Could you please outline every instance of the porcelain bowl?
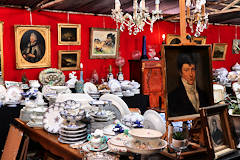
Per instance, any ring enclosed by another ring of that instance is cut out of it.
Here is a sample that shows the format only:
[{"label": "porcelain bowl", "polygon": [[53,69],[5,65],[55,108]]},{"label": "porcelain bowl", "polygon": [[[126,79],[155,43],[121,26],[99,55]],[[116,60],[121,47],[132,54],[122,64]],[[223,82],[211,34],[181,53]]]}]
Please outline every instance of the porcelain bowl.
[{"label": "porcelain bowl", "polygon": [[72,111],[71,111],[64,110],[60,112],[61,117],[64,119],[71,121],[79,121],[85,118],[86,117],[85,112],[84,110]]}]

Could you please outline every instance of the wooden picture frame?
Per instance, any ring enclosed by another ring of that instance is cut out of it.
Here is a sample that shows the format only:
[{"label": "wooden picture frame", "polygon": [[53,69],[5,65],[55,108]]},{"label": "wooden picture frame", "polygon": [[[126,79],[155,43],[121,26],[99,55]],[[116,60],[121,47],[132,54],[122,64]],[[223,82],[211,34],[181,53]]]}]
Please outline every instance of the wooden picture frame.
[{"label": "wooden picture frame", "polygon": [[116,58],[119,54],[119,42],[120,36],[119,29],[117,32],[116,29],[97,28],[91,28],[90,35],[90,59],[105,59]]},{"label": "wooden picture frame", "polygon": [[195,61],[195,76],[193,84],[195,86],[196,84],[196,89],[194,93],[198,93],[200,107],[208,106],[213,104],[213,99],[212,76],[212,70],[211,49],[211,45],[163,45],[162,49],[163,57],[163,73],[164,81],[163,79],[164,93],[164,97],[163,101],[165,106],[166,119],[170,121],[187,120],[191,120],[201,116],[200,115],[192,104],[187,94],[187,92],[183,84],[181,69],[183,69],[179,65],[180,58],[185,56],[190,57]]},{"label": "wooden picture frame", "polygon": [[81,25],[79,24],[74,24],[62,23],[58,23],[58,45],[80,45],[81,43]]},{"label": "wooden picture frame", "polygon": [[212,59],[215,60],[225,60],[227,49],[228,44],[226,43],[213,43],[212,55]]},{"label": "wooden picture frame", "polygon": [[180,35],[172,34],[167,34],[166,39],[166,44],[180,44],[181,43],[181,39]]},{"label": "wooden picture frame", "polygon": [[36,68],[49,67],[51,66],[51,62],[50,33],[50,26],[32,25],[15,25],[15,41],[16,61],[16,67],[17,69]]},{"label": "wooden picture frame", "polygon": [[58,60],[58,68],[63,71],[70,70],[80,70],[80,60],[81,54],[80,50],[70,50],[72,51],[66,50],[61,50],[59,51]]},{"label": "wooden picture frame", "polygon": [[240,50],[240,39],[233,39],[232,49],[232,53],[235,54],[239,54]]},{"label": "wooden picture frame", "polygon": [[235,143],[232,134],[229,122],[230,122],[228,114],[228,104],[220,104],[206,107],[200,109],[201,119],[202,119],[205,137],[205,141],[208,147],[209,159],[218,159],[218,158],[230,153],[234,152],[236,149]]},{"label": "wooden picture frame", "polygon": [[200,36],[198,37],[194,37],[192,38],[192,42],[197,45],[201,45],[202,43],[202,45],[205,44],[206,44],[206,36]]}]

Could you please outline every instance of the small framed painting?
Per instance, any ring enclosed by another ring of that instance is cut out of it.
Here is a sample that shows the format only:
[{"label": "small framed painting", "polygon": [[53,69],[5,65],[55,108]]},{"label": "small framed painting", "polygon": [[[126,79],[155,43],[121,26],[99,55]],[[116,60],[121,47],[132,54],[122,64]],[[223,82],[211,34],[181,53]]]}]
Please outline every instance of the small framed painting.
[{"label": "small framed painting", "polygon": [[58,60],[58,68],[63,71],[70,70],[79,70],[80,68],[80,57],[81,53],[80,50],[71,50],[73,51],[65,50],[61,50],[59,51]]},{"label": "small framed painting", "polygon": [[206,107],[200,109],[200,112],[204,130],[205,137],[205,141],[208,147],[209,159],[218,159],[218,158],[226,155],[233,152],[237,149],[236,148],[233,136],[231,131],[230,122],[228,114],[227,104],[220,104],[222,105],[217,104],[219,105],[214,105]]},{"label": "small framed painting", "polygon": [[15,40],[16,60],[16,68],[18,69],[35,68],[50,67],[51,65],[51,54],[50,43],[51,45],[50,38],[50,26],[30,25],[15,25]]},{"label": "small framed painting", "polygon": [[212,59],[215,60],[225,60],[226,52],[227,52],[227,48],[228,44],[226,43],[215,43],[213,44],[212,55]]},{"label": "small framed painting", "polygon": [[81,43],[81,25],[79,24],[71,24],[63,23],[59,23],[58,26],[58,45],[80,45]]},{"label": "small framed painting", "polygon": [[233,39],[232,49],[232,53],[235,54],[239,54],[240,50],[240,39]]},{"label": "small framed painting", "polygon": [[198,44],[202,45],[200,44],[206,44],[206,37],[205,36],[201,36],[199,37],[193,37],[192,39],[193,43]]},{"label": "small framed painting", "polygon": [[94,28],[91,28],[90,37],[90,59],[104,59],[115,58],[117,57],[119,53],[118,48],[119,50],[119,31],[116,31],[116,29],[95,28]]},{"label": "small framed painting", "polygon": [[180,44],[181,42],[181,40],[180,35],[171,34],[167,34],[166,39],[166,44]]}]

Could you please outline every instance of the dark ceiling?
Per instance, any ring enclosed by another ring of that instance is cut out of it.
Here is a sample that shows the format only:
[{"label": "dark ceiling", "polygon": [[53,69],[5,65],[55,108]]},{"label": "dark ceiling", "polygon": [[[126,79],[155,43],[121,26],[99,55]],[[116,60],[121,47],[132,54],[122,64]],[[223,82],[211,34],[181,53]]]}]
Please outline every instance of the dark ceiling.
[{"label": "dark ceiling", "polygon": [[[102,14],[111,15],[111,9],[114,8],[114,0],[0,0],[0,6],[16,7],[27,8],[34,10],[40,11],[44,9],[51,10],[69,11],[78,12],[98,14]],[[212,23],[229,24],[240,25],[240,0],[207,0],[206,8],[206,12],[209,13],[209,22]],[[179,21],[179,0],[161,0],[160,4],[160,8],[163,12],[164,16],[164,20],[171,21]],[[132,12],[132,6],[133,0],[120,0],[121,4],[121,8],[122,8],[124,12]],[[146,6],[150,10],[154,9],[155,4],[155,0],[146,0]],[[194,1],[196,0],[191,0]]]}]

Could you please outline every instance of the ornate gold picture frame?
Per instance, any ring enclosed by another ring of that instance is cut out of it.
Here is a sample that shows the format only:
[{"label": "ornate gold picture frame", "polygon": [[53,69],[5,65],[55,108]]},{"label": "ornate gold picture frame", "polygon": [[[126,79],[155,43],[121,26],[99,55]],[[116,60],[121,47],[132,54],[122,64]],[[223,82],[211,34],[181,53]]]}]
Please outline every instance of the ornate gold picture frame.
[{"label": "ornate gold picture frame", "polygon": [[90,59],[104,59],[115,58],[118,56],[119,52],[119,39],[120,35],[119,31],[116,31],[116,29],[95,28],[94,28],[91,28],[90,37]]},{"label": "ornate gold picture frame", "polygon": [[166,44],[180,44],[181,42],[181,40],[180,35],[172,34],[167,34],[166,39]]},{"label": "ornate gold picture frame", "polygon": [[63,23],[59,23],[58,26],[58,45],[80,45],[81,43],[81,25],[79,24],[73,24]]},{"label": "ornate gold picture frame", "polygon": [[80,68],[80,58],[81,54],[80,50],[71,50],[73,51],[65,50],[61,50],[59,51],[58,60],[58,68],[63,71],[68,70],[79,70]]},{"label": "ornate gold picture frame", "polygon": [[226,43],[213,43],[212,56],[212,60],[225,60],[227,49],[228,44]]},{"label": "ornate gold picture frame", "polygon": [[35,68],[50,67],[51,65],[51,58],[50,37],[50,26],[30,25],[15,25],[15,40],[16,60],[16,69]]},{"label": "ornate gold picture frame", "polygon": [[199,45],[203,44],[201,45],[206,44],[206,36],[201,36],[199,37],[193,37],[192,39],[193,43],[197,44],[201,44]]}]

